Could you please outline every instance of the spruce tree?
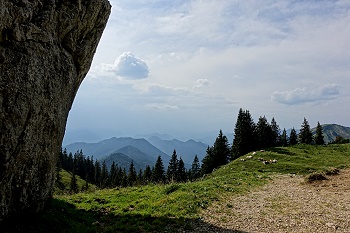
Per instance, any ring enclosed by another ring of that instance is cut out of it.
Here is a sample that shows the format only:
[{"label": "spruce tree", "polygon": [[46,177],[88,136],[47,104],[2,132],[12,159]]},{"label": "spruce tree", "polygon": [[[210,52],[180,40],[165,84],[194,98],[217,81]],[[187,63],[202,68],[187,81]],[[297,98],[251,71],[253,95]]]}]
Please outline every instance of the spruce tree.
[{"label": "spruce tree", "polygon": [[284,127],[281,137],[281,146],[283,146],[283,147],[288,145],[288,139],[286,131],[286,130]]},{"label": "spruce tree", "polygon": [[152,178],[154,182],[159,183],[164,182],[165,178],[165,174],[163,162],[160,155],[158,157],[155,164],[152,174]]},{"label": "spruce tree", "polygon": [[140,167],[137,177],[137,182],[136,183],[140,185],[144,184],[143,183],[143,172],[141,168]]},{"label": "spruce tree", "polygon": [[137,180],[137,175],[136,170],[133,163],[133,159],[130,164],[127,178],[128,180],[128,185],[131,186],[135,185],[135,184]]},{"label": "spruce tree", "polygon": [[279,126],[275,120],[274,116],[271,121],[270,128],[271,126],[271,146],[275,147],[276,146],[280,146],[281,144],[281,137],[280,130]]},{"label": "spruce tree", "polygon": [[303,123],[302,123],[300,131],[298,136],[299,140],[300,143],[311,144],[313,140],[313,136],[311,131],[310,126],[306,118],[304,117]]},{"label": "spruce tree", "polygon": [[126,170],[125,168],[122,169],[122,175],[121,173],[122,178],[121,181],[121,187],[127,187],[128,185],[128,179],[127,175]]},{"label": "spruce tree", "polygon": [[198,158],[196,154],[192,163],[191,170],[191,180],[195,180],[199,178],[200,176],[200,171],[201,171],[199,159]]},{"label": "spruce tree", "polygon": [[114,161],[113,160],[111,167],[110,166],[109,179],[109,187],[112,188],[113,188],[117,186],[117,167]]},{"label": "spruce tree", "polygon": [[143,178],[145,184],[147,184],[152,181],[152,171],[149,165],[147,165],[144,171]]},{"label": "spruce tree", "polygon": [[178,163],[177,174],[177,182],[186,182],[186,171],[184,162],[180,156],[180,158]]},{"label": "spruce tree", "polygon": [[102,164],[101,175],[101,182],[100,182],[101,184],[100,188],[103,188],[101,189],[108,187],[109,183],[109,174],[107,166],[105,161],[104,160]]},{"label": "spruce tree", "polygon": [[296,145],[298,142],[298,138],[295,128],[294,130],[294,126],[291,130],[289,138],[289,145]]},{"label": "spruce tree", "polygon": [[74,170],[73,170],[70,183],[70,193],[75,194],[73,193],[78,193],[79,188],[78,187],[77,180]]},{"label": "spruce tree", "polygon": [[258,149],[262,149],[273,146],[272,145],[272,141],[273,139],[271,126],[269,124],[265,116],[262,117],[260,116],[256,125],[255,129],[255,133],[256,145]]},{"label": "spruce tree", "polygon": [[214,162],[213,152],[212,148],[208,146],[207,151],[206,149],[206,154],[202,161],[201,171],[202,175],[211,173],[213,171],[214,167],[213,164],[214,164],[213,160]]},{"label": "spruce tree", "polygon": [[235,126],[234,133],[234,139],[232,145],[232,159],[235,159],[255,149],[256,148],[255,141],[255,133],[254,135],[255,128],[255,124],[248,110],[245,111],[241,108],[240,108]]},{"label": "spruce tree", "polygon": [[318,145],[323,145],[325,144],[324,139],[323,133],[323,129],[319,122],[317,124],[315,138],[315,144]]},{"label": "spruce tree", "polygon": [[227,137],[224,135],[223,134],[221,129],[219,133],[219,134],[214,143],[212,150],[213,156],[213,168],[216,168],[222,165],[223,165],[227,164],[230,158],[231,151],[230,148]]},{"label": "spruce tree", "polygon": [[99,161],[97,160],[95,161],[94,170],[95,175],[94,180],[94,184],[98,186],[99,187],[101,187],[101,166]]},{"label": "spruce tree", "polygon": [[172,182],[176,182],[177,180],[178,162],[176,151],[174,150],[171,158],[169,162],[169,163],[166,174],[167,181],[171,183]]}]

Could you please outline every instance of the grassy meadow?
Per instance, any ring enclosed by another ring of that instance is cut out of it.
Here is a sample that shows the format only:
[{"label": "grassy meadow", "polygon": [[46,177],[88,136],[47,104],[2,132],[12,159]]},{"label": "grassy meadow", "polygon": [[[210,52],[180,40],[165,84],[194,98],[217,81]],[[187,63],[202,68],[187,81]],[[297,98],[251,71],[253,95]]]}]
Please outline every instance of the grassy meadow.
[{"label": "grassy meadow", "polygon": [[[350,166],[350,144],[317,146],[303,144],[290,147],[280,147],[268,149],[263,152],[258,152],[251,158],[247,158],[248,154],[216,170],[212,173],[195,182],[161,185],[151,185],[134,187],[99,190],[92,188],[88,191],[72,195],[59,193],[54,195],[53,199],[48,204],[43,213],[15,223],[9,222],[4,224],[4,232],[148,232],[177,232],[181,230],[191,229],[191,222],[201,220],[201,209],[205,209],[214,202],[219,202],[229,195],[238,195],[243,194],[268,182],[274,174],[298,174],[305,175],[317,172],[322,173],[334,168],[342,169]],[[267,161],[275,159],[279,162],[265,165],[257,158],[262,158]],[[65,174],[64,179],[69,180],[69,175]],[[84,181],[80,180],[80,187]]]}]

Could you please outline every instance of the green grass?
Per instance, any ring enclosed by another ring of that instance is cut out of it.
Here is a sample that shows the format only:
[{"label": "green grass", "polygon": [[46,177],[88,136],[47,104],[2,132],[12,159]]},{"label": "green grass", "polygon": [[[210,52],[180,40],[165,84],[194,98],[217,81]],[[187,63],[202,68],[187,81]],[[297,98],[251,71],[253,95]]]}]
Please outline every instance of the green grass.
[{"label": "green grass", "polygon": [[[55,187],[54,193],[56,194],[60,194],[61,195],[69,193],[70,185],[72,174],[62,169],[60,172],[61,179],[64,186],[64,188],[62,189],[57,188],[59,187]],[[86,182],[81,177],[77,176],[76,175],[78,187],[79,190],[82,190]],[[95,185],[89,184],[89,187],[88,192],[93,192],[97,189]]]},{"label": "green grass", "polygon": [[[241,194],[267,183],[273,174],[298,174],[305,175],[317,172],[326,172],[336,168],[340,169],[350,167],[350,144],[338,145],[317,146],[305,145],[299,145],[291,147],[281,147],[268,149],[264,152],[259,152],[251,159],[247,159],[243,162],[238,159],[226,165],[221,167],[211,174],[196,182],[188,183],[161,185],[151,185],[136,187],[109,189],[71,195],[55,195],[43,213],[30,222],[34,232],[47,232],[40,229],[52,229],[51,232],[174,232],[191,228],[190,222],[200,218],[201,209],[205,209],[214,202],[219,202],[229,195],[236,195]],[[277,163],[265,165],[257,159],[260,157],[266,160],[278,159]],[[22,223],[17,229],[24,229],[26,223]],[[241,157],[246,158],[247,155]]]}]

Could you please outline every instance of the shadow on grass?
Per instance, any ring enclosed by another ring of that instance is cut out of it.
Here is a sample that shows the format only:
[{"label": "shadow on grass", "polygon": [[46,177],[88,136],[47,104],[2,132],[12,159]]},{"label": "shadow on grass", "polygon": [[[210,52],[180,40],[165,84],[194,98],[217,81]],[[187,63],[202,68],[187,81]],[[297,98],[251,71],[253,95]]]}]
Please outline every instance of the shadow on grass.
[{"label": "shadow on grass", "polygon": [[244,233],[243,231],[229,230],[220,228],[197,219],[177,218],[166,217],[164,216],[158,217],[136,214],[127,213],[124,215],[115,215],[102,208],[97,211],[87,211],[78,209],[73,205],[61,200],[53,199],[48,202],[47,207],[41,213],[34,215],[35,214],[13,216],[5,221],[0,223],[0,233],[42,233],[46,232],[53,233],[68,233],[107,232],[215,232],[238,233]]}]

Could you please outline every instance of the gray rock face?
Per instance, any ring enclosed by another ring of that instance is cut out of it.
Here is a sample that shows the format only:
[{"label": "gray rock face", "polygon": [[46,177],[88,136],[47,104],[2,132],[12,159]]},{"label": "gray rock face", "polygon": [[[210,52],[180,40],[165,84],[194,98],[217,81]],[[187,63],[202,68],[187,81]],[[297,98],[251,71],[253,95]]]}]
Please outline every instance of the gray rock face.
[{"label": "gray rock face", "polygon": [[0,0],[0,220],[10,215],[25,212],[35,212],[41,210],[46,200],[51,196],[55,177],[55,167],[64,134],[67,117],[77,91],[89,68],[98,43],[104,29],[110,13],[110,4],[107,0]]}]

